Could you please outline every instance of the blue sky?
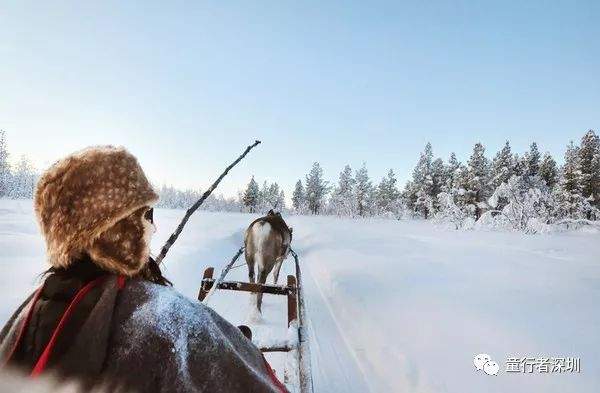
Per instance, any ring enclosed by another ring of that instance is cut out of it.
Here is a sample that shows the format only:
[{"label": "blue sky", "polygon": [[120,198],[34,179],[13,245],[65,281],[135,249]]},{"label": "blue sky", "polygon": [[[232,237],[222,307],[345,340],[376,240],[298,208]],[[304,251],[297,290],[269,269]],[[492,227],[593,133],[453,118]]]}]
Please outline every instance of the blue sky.
[{"label": "blue sky", "polygon": [[475,142],[482,141],[492,156],[508,138],[516,151],[523,151],[535,139],[542,150],[561,157],[568,140],[579,139],[588,128],[600,130],[600,3],[591,1],[547,2],[331,2],[126,2],[44,2],[4,1],[0,11],[0,129],[4,129],[14,158],[26,153],[40,169],[69,152],[95,143],[126,145],[140,160],[152,181],[183,187],[205,188],[246,145],[257,138],[264,142],[222,184],[220,191],[232,196],[253,173],[258,180],[276,181],[289,192],[296,180],[307,172],[313,161],[321,161],[326,177],[334,181],[346,162],[357,168],[364,161],[377,180],[393,167],[402,182],[407,179],[426,141],[432,141],[435,154],[446,158],[452,150],[464,161]]}]

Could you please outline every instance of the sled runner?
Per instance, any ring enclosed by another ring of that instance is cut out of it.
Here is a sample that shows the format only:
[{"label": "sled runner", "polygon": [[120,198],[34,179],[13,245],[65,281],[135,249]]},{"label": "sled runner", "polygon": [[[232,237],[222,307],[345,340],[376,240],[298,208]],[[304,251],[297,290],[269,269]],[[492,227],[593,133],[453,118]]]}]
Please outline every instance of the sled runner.
[{"label": "sled runner", "polygon": [[[223,269],[218,279],[213,279],[214,267],[209,267],[205,269],[197,300],[205,303],[218,290],[227,290],[279,295],[287,297],[288,328],[297,329],[297,340],[289,340],[283,345],[269,346],[259,348],[263,353],[274,352],[284,352],[295,361],[285,363],[288,364],[298,364],[297,370],[285,370],[284,382],[289,383],[291,378],[298,381],[298,391],[302,393],[313,393],[312,377],[310,371],[310,358],[309,345],[307,333],[304,295],[298,255],[294,251],[290,250],[295,262],[295,275],[287,275],[287,285],[273,285],[236,281],[226,281],[225,278],[235,263],[245,250],[242,246],[228,264]],[[287,374],[292,372],[297,374],[295,378]]]}]

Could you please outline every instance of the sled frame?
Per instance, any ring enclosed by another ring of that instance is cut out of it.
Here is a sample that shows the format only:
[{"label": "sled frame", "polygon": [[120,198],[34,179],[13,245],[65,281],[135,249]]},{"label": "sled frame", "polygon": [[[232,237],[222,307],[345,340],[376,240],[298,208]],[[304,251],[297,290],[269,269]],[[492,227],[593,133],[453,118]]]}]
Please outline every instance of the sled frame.
[{"label": "sled frame", "polygon": [[299,392],[304,393],[313,393],[313,386],[310,363],[309,339],[306,324],[306,313],[301,271],[298,256],[294,249],[289,250],[294,259],[295,267],[295,275],[287,275],[287,285],[274,285],[235,281],[225,281],[225,278],[244,250],[242,246],[228,264],[224,267],[218,279],[213,279],[214,267],[207,267],[204,272],[202,281],[198,296],[198,300],[204,303],[218,290],[228,290],[255,293],[263,293],[286,296],[287,300],[288,328],[292,322],[297,321],[298,329],[298,345],[291,346],[287,345],[258,348],[263,352],[290,352],[297,349],[299,370]]}]

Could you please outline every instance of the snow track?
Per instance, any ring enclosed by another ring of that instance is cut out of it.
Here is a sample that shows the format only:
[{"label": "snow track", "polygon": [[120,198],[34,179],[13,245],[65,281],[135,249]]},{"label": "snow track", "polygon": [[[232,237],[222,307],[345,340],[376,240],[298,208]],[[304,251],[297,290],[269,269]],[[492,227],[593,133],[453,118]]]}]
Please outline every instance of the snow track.
[{"label": "snow track", "polygon": [[304,278],[305,292],[307,297],[309,326],[309,331],[311,339],[311,362],[312,366],[315,392],[330,392],[335,391],[353,393],[366,392],[370,390],[367,384],[356,355],[346,339],[344,327],[340,325],[336,319],[331,306],[319,286],[312,276],[310,268],[305,269]]}]

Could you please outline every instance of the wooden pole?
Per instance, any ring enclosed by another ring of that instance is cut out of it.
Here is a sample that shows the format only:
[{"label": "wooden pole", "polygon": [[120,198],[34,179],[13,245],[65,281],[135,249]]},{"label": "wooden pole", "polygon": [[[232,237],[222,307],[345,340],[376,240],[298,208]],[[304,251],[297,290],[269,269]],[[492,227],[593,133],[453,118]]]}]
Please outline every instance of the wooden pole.
[{"label": "wooden pole", "polygon": [[223,282],[225,277],[228,273],[231,268],[236,261],[242,254],[244,251],[244,247],[241,247],[231,260],[225,267],[222,271],[219,277],[210,290],[203,299],[202,303],[207,304],[208,299],[210,298],[217,288],[219,284]]},{"label": "wooden pole", "polygon": [[297,291],[296,278],[292,275],[287,275],[287,285],[290,289],[287,295],[288,317],[288,328],[291,322],[297,319]]},{"label": "wooden pole", "polygon": [[210,186],[208,190],[204,192],[200,199],[197,201],[187,210],[185,215],[176,229],[163,246],[160,253],[156,259],[156,263],[160,265],[162,261],[171,247],[177,239],[190,217],[202,204],[214,190],[231,169],[236,165],[256,146],[261,143],[258,139],[252,145],[248,146],[244,152],[231,164],[229,165],[214,183]]}]

